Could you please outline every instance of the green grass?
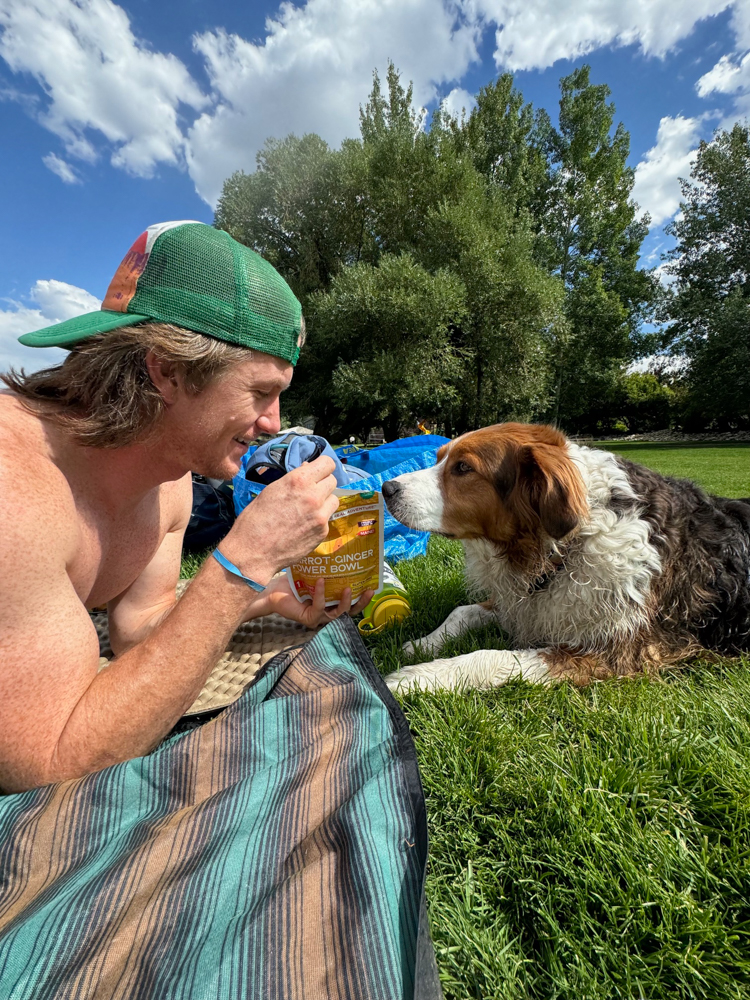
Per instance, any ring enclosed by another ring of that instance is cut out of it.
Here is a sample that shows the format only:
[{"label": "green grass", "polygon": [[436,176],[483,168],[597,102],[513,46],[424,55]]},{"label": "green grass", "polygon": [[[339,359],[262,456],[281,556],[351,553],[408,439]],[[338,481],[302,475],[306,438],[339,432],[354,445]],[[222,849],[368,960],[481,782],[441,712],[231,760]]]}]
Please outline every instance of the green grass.
[{"label": "green grass", "polygon": [[[446,1000],[526,1000],[603,1000],[611,998],[750,1000],[750,656],[716,663],[696,661],[656,678],[602,683],[581,691],[563,684],[547,690],[516,681],[491,692],[415,693],[401,699],[416,741],[427,802],[431,845],[427,888],[432,932]],[[466,603],[461,545],[432,537],[427,555],[396,566],[409,594],[414,614],[393,630],[366,640],[374,659],[384,673],[402,664],[401,643],[434,629],[457,604]],[[750,496],[747,447],[657,446],[625,444],[616,450],[670,474],[693,477],[715,493]],[[445,643],[443,655],[508,645],[500,630],[484,627]]]},{"label": "green grass", "polygon": [[[694,662],[657,679],[602,683],[583,691],[565,685],[543,690],[518,681],[491,692],[412,694],[402,700],[416,743],[427,800],[431,846],[427,890],[437,959],[447,1000],[643,998],[750,998],[750,656],[716,663]],[[401,643],[436,628],[453,607],[468,600],[462,580],[462,552],[459,544],[432,537],[427,556],[397,565],[410,596],[414,615],[391,632],[367,640],[372,654],[384,673],[403,663]],[[670,475],[693,478],[713,492],[730,496],[750,496],[750,448],[744,446],[621,445],[618,452]],[[483,628],[446,643],[443,655],[508,645],[497,629]]]},{"label": "green grass", "polygon": [[196,553],[183,553],[181,565],[180,579],[190,579],[196,574],[207,557],[210,553],[210,549],[204,552]]},{"label": "green grass", "polygon": [[[696,662],[656,679],[603,683],[582,691],[565,685],[543,690],[518,681],[491,692],[413,694],[401,699],[415,738],[427,800],[431,847],[427,888],[433,937],[446,998],[675,998],[750,998],[750,657],[716,664]],[[456,603],[465,602],[460,545],[433,537],[426,556],[397,566],[412,601],[413,616],[391,632],[367,640],[375,661],[387,673],[401,663],[400,644],[437,626]],[[503,634],[487,628],[468,633],[444,646],[444,655],[507,645]]]},{"label": "green grass", "polygon": [[657,470],[667,475],[694,480],[714,494],[729,497],[750,497],[750,443],[708,444],[698,443],[684,444],[620,442],[603,442],[595,445]]}]

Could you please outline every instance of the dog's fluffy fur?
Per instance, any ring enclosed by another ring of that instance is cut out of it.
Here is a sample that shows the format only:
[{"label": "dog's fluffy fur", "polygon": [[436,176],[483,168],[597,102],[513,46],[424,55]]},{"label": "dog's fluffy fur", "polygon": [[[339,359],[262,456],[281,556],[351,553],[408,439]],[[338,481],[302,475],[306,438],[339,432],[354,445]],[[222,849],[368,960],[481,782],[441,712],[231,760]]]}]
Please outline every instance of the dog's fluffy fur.
[{"label": "dog's fluffy fur", "polygon": [[448,636],[489,621],[498,621],[520,648],[512,651],[482,651],[403,668],[386,679],[391,689],[497,685],[519,675],[542,683],[566,678],[576,683],[653,671],[706,649],[730,655],[750,649],[750,500],[731,500],[708,495],[692,482],[666,477],[608,452],[576,445],[553,427],[505,423],[466,434],[440,449],[436,467],[398,477],[382,486],[388,509],[405,525],[461,539],[465,547],[467,580],[472,590],[490,595],[484,603],[456,609],[441,627],[420,642],[421,647],[435,653]]}]

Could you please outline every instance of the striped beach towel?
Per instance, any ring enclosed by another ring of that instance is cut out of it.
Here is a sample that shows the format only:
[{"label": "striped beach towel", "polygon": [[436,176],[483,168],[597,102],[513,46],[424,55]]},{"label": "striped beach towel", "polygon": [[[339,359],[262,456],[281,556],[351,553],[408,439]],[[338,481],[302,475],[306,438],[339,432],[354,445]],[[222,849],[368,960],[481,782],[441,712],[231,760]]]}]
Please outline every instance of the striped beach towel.
[{"label": "striped beach towel", "polygon": [[424,800],[414,750],[405,719],[381,679],[349,618],[328,624],[307,646],[277,655],[236,703],[204,725],[171,737],[153,753],[83,778],[0,798],[0,997],[15,1000],[106,998],[266,1000],[433,1000],[441,996],[432,947],[427,933],[423,897],[427,844]]}]

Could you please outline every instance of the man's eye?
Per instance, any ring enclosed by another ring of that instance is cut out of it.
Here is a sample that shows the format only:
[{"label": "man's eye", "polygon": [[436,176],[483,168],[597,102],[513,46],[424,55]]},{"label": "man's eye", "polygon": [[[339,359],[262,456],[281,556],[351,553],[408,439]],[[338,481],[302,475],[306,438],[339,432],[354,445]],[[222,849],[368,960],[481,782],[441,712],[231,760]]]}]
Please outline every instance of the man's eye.
[{"label": "man's eye", "polygon": [[474,471],[470,465],[462,461],[458,461],[453,467],[451,471],[455,475],[462,476]]}]

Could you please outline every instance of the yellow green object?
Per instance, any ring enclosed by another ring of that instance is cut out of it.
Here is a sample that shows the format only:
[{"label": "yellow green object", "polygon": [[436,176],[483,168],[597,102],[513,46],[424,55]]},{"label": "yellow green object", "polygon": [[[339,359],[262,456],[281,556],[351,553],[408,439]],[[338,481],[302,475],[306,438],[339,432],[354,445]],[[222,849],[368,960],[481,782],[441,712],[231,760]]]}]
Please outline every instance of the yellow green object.
[{"label": "yellow green object", "polygon": [[383,566],[383,586],[373,597],[364,610],[363,617],[359,623],[358,628],[361,634],[376,634],[409,616],[411,611],[407,593],[400,581],[388,563],[384,561]]}]

